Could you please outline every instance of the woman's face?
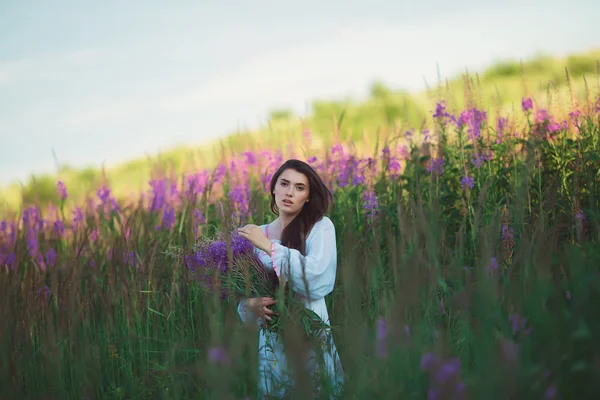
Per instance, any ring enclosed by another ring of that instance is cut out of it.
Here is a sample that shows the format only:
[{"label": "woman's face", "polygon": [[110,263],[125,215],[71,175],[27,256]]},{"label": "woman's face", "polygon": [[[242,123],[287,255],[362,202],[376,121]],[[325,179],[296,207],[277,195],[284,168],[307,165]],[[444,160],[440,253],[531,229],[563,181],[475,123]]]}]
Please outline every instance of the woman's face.
[{"label": "woman's face", "polygon": [[304,174],[300,173],[293,169],[287,169],[279,176],[274,189],[275,201],[280,213],[290,214],[293,215],[299,213],[302,208],[305,204],[309,197],[309,183],[308,179]]}]

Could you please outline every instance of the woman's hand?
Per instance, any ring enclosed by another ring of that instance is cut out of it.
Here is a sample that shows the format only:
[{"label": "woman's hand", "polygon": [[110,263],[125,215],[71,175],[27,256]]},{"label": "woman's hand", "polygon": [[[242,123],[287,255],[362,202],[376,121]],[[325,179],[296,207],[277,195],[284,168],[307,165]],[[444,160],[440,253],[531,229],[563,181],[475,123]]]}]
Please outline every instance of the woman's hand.
[{"label": "woman's hand", "polygon": [[251,298],[246,300],[247,309],[259,317],[270,321],[271,319],[269,315],[276,315],[278,314],[268,308],[270,306],[277,303],[277,301],[269,297],[259,297],[257,298]]},{"label": "woman's hand", "polygon": [[260,227],[253,224],[249,224],[241,228],[238,228],[238,233],[243,237],[250,241],[253,245],[259,249],[265,251],[268,255],[271,250],[271,246],[272,242],[267,238]]}]

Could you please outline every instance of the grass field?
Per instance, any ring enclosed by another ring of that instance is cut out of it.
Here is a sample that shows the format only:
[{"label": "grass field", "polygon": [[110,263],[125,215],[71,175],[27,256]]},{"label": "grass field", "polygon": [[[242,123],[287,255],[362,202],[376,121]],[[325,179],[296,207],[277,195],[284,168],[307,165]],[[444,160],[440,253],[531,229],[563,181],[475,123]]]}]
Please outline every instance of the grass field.
[{"label": "grass field", "polygon": [[[475,105],[456,110],[441,101],[428,116],[429,132],[389,131],[369,154],[341,139],[324,141],[322,147],[295,154],[315,166],[334,193],[336,204],[329,216],[335,224],[338,241],[338,272],[335,291],[326,298],[346,378],[344,399],[412,399],[435,398],[512,399],[591,398],[600,388],[600,311],[596,306],[600,300],[600,97],[590,92],[590,101],[573,101],[562,110],[546,109],[525,94],[514,111],[502,111],[497,119]],[[110,186],[102,186],[85,201],[71,201],[70,186],[54,183],[55,207],[28,207],[0,223],[0,352],[0,399],[255,399],[256,330],[240,323],[234,304],[211,297],[169,253],[174,246],[191,247],[195,239],[250,222],[261,224],[271,219],[264,184],[284,158],[281,153],[254,150],[228,156],[228,163],[182,176],[158,172],[144,195],[117,200]],[[475,94],[466,89],[464,99]]]}]

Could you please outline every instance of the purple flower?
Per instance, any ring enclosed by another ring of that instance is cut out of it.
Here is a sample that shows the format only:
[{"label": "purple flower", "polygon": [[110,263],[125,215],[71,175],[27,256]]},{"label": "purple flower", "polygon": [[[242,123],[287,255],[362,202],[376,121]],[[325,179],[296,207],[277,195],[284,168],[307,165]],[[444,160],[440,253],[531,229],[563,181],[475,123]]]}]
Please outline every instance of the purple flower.
[{"label": "purple flower", "polygon": [[434,115],[433,113],[433,118],[437,120],[442,123],[444,123],[446,119],[450,117],[450,115],[446,110],[446,105],[444,101],[441,102],[436,104],[436,109]]},{"label": "purple flower", "polygon": [[50,289],[46,284],[43,288],[39,289],[38,288],[37,294],[41,296],[42,297],[46,297],[50,295]]},{"label": "purple flower", "polygon": [[34,207],[29,207],[24,210],[22,218],[23,224],[28,226],[37,227],[36,229],[42,229],[43,222],[40,217],[38,210]]},{"label": "purple flower", "polygon": [[474,159],[473,157],[472,162],[477,169],[481,168],[481,167],[485,161],[485,160],[482,154],[480,153],[476,154],[475,153]]},{"label": "purple flower", "polygon": [[[252,293],[259,294],[265,290],[269,291],[274,289],[277,284],[275,274],[270,274],[261,262],[254,250],[252,243],[245,239],[236,232],[232,232],[230,239],[232,254],[232,263],[230,264],[228,248],[226,239],[213,240],[203,239],[198,242],[196,252],[184,255],[184,262],[202,286],[213,294],[219,294],[224,300],[228,295],[243,296],[249,284]],[[250,281],[246,281],[246,272],[240,273],[242,267],[250,267]],[[221,282],[219,293],[212,283],[215,278]]]},{"label": "purple flower", "polygon": [[350,182],[350,176],[352,179],[352,184],[356,186],[367,183],[365,174],[366,168],[362,168],[360,165],[360,160],[355,159],[352,157],[348,158],[343,156],[340,160],[331,161],[329,175],[334,176],[338,187],[342,188],[348,186]]},{"label": "purple flower", "polygon": [[524,317],[522,317],[517,314],[512,314],[510,318],[512,325],[513,334],[515,334],[522,331],[525,335],[529,334],[531,331],[531,327],[525,329],[527,324],[527,319]]},{"label": "purple flower", "polygon": [[449,394],[449,390],[453,392],[451,398],[456,398],[456,395],[462,396],[465,389],[465,385],[460,378],[461,361],[457,358],[451,358],[442,362],[439,356],[429,353],[422,355],[421,364],[421,369],[429,373],[431,381],[431,385],[428,389],[428,398],[432,399],[445,398],[444,394]]},{"label": "purple flower", "polygon": [[439,175],[443,174],[444,170],[444,159],[442,158],[433,158],[432,157],[430,166],[427,169],[428,172]]},{"label": "purple flower", "polygon": [[380,358],[387,358],[387,349],[385,340],[388,334],[388,330],[386,320],[382,317],[377,320],[377,353]]},{"label": "purple flower", "polygon": [[189,197],[194,195],[203,193],[204,190],[208,181],[208,177],[209,175],[207,171],[203,171],[205,172],[198,173],[191,175],[187,175],[184,190],[185,195]]},{"label": "purple flower", "polygon": [[119,212],[119,206],[115,198],[111,196],[111,191],[107,186],[102,186],[97,192],[97,196],[100,201],[100,205],[98,206],[98,210],[102,210],[106,216],[112,212],[112,211]]},{"label": "purple flower", "polygon": [[548,140],[554,138],[556,133],[563,129],[568,127],[568,123],[563,120],[563,124],[557,123],[552,115],[549,115],[547,111],[543,109],[536,110],[535,124],[533,128],[533,134],[538,136],[543,137]]},{"label": "purple flower", "polygon": [[156,180],[156,179],[149,182],[152,189],[151,207],[151,211],[156,211],[162,209],[167,199],[167,187],[166,183],[164,179]]},{"label": "purple flower", "polygon": [[377,213],[379,207],[377,198],[373,190],[368,190],[363,192],[362,196],[363,202],[363,208],[365,211],[365,216],[371,219],[375,217]]},{"label": "purple flower", "polygon": [[487,268],[488,272],[496,270],[498,270],[499,266],[498,262],[496,257],[492,257],[490,260],[490,263],[489,263]]},{"label": "purple flower", "polygon": [[272,173],[264,173],[262,174],[261,175],[261,183],[263,187],[263,188],[268,189],[269,184],[274,174]]},{"label": "purple flower", "polygon": [[[337,169],[336,179],[337,181],[338,187],[342,188],[348,186],[350,174],[351,174],[353,169],[351,165],[357,165],[357,163],[353,163],[350,160],[346,161],[342,159],[338,162],[333,162],[331,166],[335,169]],[[364,174],[364,170],[358,173],[360,174]]]},{"label": "purple flower", "polygon": [[564,125],[562,126],[558,123],[554,121],[550,121],[547,126],[548,131],[551,133],[556,133],[562,129],[563,127],[567,128]]},{"label": "purple flower", "polygon": [[51,267],[54,267],[56,264],[57,255],[55,250],[52,248],[50,248],[45,254],[45,260],[47,264]]},{"label": "purple flower", "polygon": [[247,164],[253,166],[257,165],[257,159],[256,154],[252,152],[247,151],[243,153],[243,155]]},{"label": "purple flower", "polygon": [[341,157],[344,153],[344,150],[342,145],[340,144],[336,144],[332,146],[330,153],[332,156],[336,154],[339,154]]},{"label": "purple flower", "polygon": [[578,222],[582,223],[587,222],[585,215],[583,212],[583,210],[579,210],[575,216],[575,221]]},{"label": "purple flower", "polygon": [[514,229],[511,228],[507,225],[503,225],[502,228],[502,232],[501,234],[502,240],[509,240],[514,239]]},{"label": "purple flower", "polygon": [[533,102],[532,98],[522,98],[521,104],[523,113],[524,112],[526,112],[529,110],[533,109]]},{"label": "purple flower", "polygon": [[[223,240],[215,240],[206,246],[200,251],[187,258],[186,263],[189,268],[195,271],[201,269],[209,267],[213,267],[222,272],[226,272],[228,268],[228,262],[227,243]],[[251,242],[237,234],[233,234],[230,236],[233,256],[234,258],[253,253],[253,246]]]},{"label": "purple flower", "polygon": [[80,207],[76,207],[76,208],[73,212],[73,223],[74,227],[76,227],[80,225],[84,220],[84,216],[82,211]]},{"label": "purple flower", "polygon": [[451,358],[444,363],[437,371],[434,376],[435,381],[439,384],[443,384],[447,382],[451,379],[457,376],[460,371],[461,364],[460,359],[456,358]]},{"label": "purple flower", "polygon": [[425,143],[430,140],[430,132],[429,130],[425,130],[421,133],[423,133],[423,143]]},{"label": "purple flower", "polygon": [[366,183],[366,178],[364,174],[364,171],[359,172],[357,171],[356,170],[352,177],[352,182],[354,186],[363,185]]},{"label": "purple flower", "polygon": [[397,150],[399,154],[402,159],[408,159],[410,155],[410,153],[408,149],[408,146],[404,145],[400,145],[402,146],[398,146]]},{"label": "purple flower", "polygon": [[431,353],[427,353],[423,355],[422,354],[421,362],[420,366],[423,371],[431,371],[437,367],[440,361],[440,357],[435,354]]},{"label": "purple flower", "polygon": [[135,253],[132,251],[128,251],[130,252],[123,251],[122,258],[123,258],[123,262],[128,265],[133,266],[135,265]]},{"label": "purple flower", "polygon": [[102,186],[97,192],[97,196],[102,203],[105,204],[110,198],[110,196],[111,190],[105,186]]},{"label": "purple flower", "polygon": [[[10,252],[4,261],[4,264],[8,266],[11,270],[15,268],[16,266],[17,259],[15,254],[14,252]],[[1,266],[3,264],[1,263],[0,263]]]},{"label": "purple flower", "polygon": [[38,237],[39,233],[43,227],[44,221],[40,217],[39,211],[34,207],[30,207],[24,210],[22,218],[23,224],[25,231],[26,244],[29,256],[34,259],[39,260],[40,255],[39,250],[39,244]]},{"label": "purple flower", "polygon": [[230,365],[230,359],[225,348],[221,347],[213,347],[208,350],[208,360],[213,364]]},{"label": "purple flower", "polygon": [[234,205],[234,219],[238,219],[242,220],[248,215],[250,199],[250,188],[248,184],[237,184],[228,194],[229,198],[233,201]]},{"label": "purple flower", "polygon": [[57,236],[62,237],[64,234],[64,225],[62,221],[60,220],[56,220],[53,225],[54,225],[53,230],[54,232]]},{"label": "purple flower", "polygon": [[57,189],[59,197],[59,199],[63,201],[68,197],[68,193],[65,185],[62,181],[58,181],[57,185]]},{"label": "purple flower", "polygon": [[499,117],[497,120],[496,125],[497,134],[498,134],[500,138],[505,132],[505,130],[508,124],[508,119],[503,117]]},{"label": "purple flower", "polygon": [[544,395],[544,399],[551,400],[551,399],[555,399],[557,396],[557,391],[556,386],[551,386],[547,388]]},{"label": "purple flower", "polygon": [[472,109],[466,110],[462,112],[459,118],[455,121],[458,128],[462,128],[463,126],[467,126],[470,139],[477,139],[481,137],[481,130],[483,123],[487,121],[487,115],[486,111],[473,108]]},{"label": "purple flower", "polygon": [[157,226],[157,229],[164,228],[168,230],[172,229],[174,226],[176,222],[176,217],[174,208],[172,207],[167,208],[165,207],[163,211],[161,225]]},{"label": "purple flower", "polygon": [[401,166],[400,160],[396,158],[391,158],[388,165],[388,171],[390,175],[392,178],[396,178],[400,176]]},{"label": "purple flower", "polygon": [[536,111],[535,118],[535,122],[540,123],[544,122],[549,119],[548,113],[547,110],[543,109],[540,109]]},{"label": "purple flower", "polygon": [[443,393],[442,388],[436,387],[429,387],[427,393],[427,399],[430,400],[440,400]]},{"label": "purple flower", "polygon": [[474,181],[473,177],[469,176],[463,176],[461,179],[461,185],[464,191],[468,186],[471,190],[474,186]]}]

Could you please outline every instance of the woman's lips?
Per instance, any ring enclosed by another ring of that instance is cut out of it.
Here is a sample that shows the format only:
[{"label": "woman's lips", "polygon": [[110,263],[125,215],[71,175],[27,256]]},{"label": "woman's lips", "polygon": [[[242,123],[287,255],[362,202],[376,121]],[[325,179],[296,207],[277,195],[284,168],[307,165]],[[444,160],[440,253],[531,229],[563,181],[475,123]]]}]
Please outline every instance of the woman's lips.
[{"label": "woman's lips", "polygon": [[284,205],[288,205],[289,206],[294,205],[292,204],[294,203],[289,200],[282,200],[282,202]]}]

